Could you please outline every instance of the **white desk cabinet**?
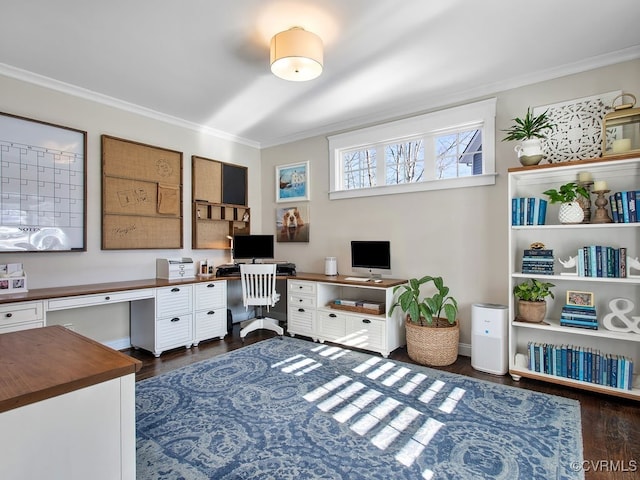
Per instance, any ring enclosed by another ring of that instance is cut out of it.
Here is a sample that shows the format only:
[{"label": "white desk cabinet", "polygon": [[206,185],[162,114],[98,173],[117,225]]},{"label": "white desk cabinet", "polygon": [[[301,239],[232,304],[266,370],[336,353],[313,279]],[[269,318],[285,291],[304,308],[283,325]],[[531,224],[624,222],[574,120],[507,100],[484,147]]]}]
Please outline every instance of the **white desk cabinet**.
[{"label": "white desk cabinet", "polygon": [[156,289],[155,305],[151,302],[136,301],[131,303],[131,343],[134,348],[141,348],[151,352],[158,358],[163,351],[182,346],[190,348],[193,342],[193,284],[182,284],[177,286],[165,287]]},{"label": "white desk cabinet", "polygon": [[38,301],[32,302],[24,302],[5,305],[0,305],[0,333],[6,333],[33,328],[39,328],[44,326],[44,309],[43,302]]},{"label": "white desk cabinet", "polygon": [[[398,309],[390,316],[387,312],[394,300],[393,287],[407,282],[403,280],[384,279],[381,283],[350,281],[341,276],[330,277],[316,274],[299,274],[297,278],[288,280],[288,307],[287,330],[291,336],[299,335],[311,337],[313,340],[323,342],[328,341],[379,353],[386,357],[393,351],[406,343],[403,313]],[[365,300],[385,303],[384,312],[377,314],[355,312],[330,308],[335,299]]]},{"label": "white desk cabinet", "polygon": [[223,339],[227,332],[227,282],[222,280],[208,282],[195,284],[194,331],[193,344],[197,346],[201,341],[217,337]]}]

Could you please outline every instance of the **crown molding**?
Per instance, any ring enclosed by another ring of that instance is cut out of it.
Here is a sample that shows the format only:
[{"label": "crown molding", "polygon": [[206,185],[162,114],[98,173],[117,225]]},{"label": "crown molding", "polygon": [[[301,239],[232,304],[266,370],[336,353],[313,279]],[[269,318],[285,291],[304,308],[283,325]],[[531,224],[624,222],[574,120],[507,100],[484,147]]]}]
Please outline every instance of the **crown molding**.
[{"label": "crown molding", "polygon": [[191,130],[221,139],[260,149],[260,143],[252,140],[237,136],[218,130],[150,109],[112,97],[28,71],[9,65],[0,63],[0,74],[5,76],[80,98],[149,118],[183,128]]}]

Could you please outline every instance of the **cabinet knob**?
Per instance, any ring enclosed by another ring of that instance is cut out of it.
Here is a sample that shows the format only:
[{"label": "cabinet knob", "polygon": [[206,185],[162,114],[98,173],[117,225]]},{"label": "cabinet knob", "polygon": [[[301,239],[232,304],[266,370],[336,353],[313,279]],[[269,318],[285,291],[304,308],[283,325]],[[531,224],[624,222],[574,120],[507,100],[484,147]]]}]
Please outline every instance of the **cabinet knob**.
[{"label": "cabinet knob", "polygon": [[105,300],[109,301],[107,300],[110,300],[110,296],[106,296],[105,299]]},{"label": "cabinet knob", "polygon": [[8,318],[12,317],[12,313],[7,313],[5,316]]},{"label": "cabinet knob", "polygon": [[362,323],[369,324],[371,323],[371,320],[367,319],[363,319],[362,322]]},{"label": "cabinet knob", "polygon": [[181,319],[179,317],[175,317],[170,320],[172,322],[177,322]]},{"label": "cabinet knob", "polygon": [[331,313],[330,312],[329,317],[333,318],[337,317],[337,315],[333,313]]},{"label": "cabinet knob", "polygon": [[214,286],[216,285],[211,283],[207,285],[207,288],[211,288],[216,287]]},{"label": "cabinet knob", "polygon": [[171,292],[178,292],[181,290],[177,287],[175,287],[171,289]]},{"label": "cabinet knob", "polygon": [[304,287],[300,285],[298,288],[301,289]]},{"label": "cabinet knob", "polygon": [[304,312],[306,311],[302,308],[300,308],[299,307],[298,312]]},{"label": "cabinet knob", "polygon": [[208,310],[207,315],[211,315],[215,314],[215,311],[209,311]]}]

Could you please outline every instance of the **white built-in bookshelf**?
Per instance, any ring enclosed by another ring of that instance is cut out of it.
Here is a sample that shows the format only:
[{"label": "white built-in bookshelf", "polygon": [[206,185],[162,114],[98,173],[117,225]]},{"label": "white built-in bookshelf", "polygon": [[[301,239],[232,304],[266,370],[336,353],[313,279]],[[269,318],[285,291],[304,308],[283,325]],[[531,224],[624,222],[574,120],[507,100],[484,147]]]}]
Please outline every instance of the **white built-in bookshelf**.
[{"label": "white built-in bookshelf", "polygon": [[[615,248],[626,247],[628,257],[640,257],[640,223],[560,224],[558,218],[559,204],[548,203],[545,225],[509,226],[509,287],[511,292],[514,286],[532,278],[556,284],[552,289],[556,299],[547,298],[547,317],[542,324],[538,324],[516,321],[517,301],[511,293],[509,297],[509,372],[515,380],[525,377],[640,400],[640,333],[607,330],[601,321],[611,311],[610,302],[616,298],[629,299],[635,306],[634,311],[626,313],[627,317],[640,317],[640,278],[615,278],[566,275],[569,271],[558,261],[577,255],[579,248],[590,245],[610,246]],[[511,198],[531,197],[549,199],[541,192],[577,180],[579,172],[590,172],[594,180],[606,181],[611,192],[640,190],[640,155],[622,155],[614,157],[509,169],[508,175],[509,221],[511,225]],[[633,361],[635,382],[630,390],[598,384],[591,376],[590,381],[568,378],[560,375],[543,373],[529,368],[528,355],[531,345],[571,346],[589,351],[623,356]],[[568,290],[593,293],[598,320],[598,330],[561,326],[560,319]],[[523,253],[533,242],[542,242],[547,249],[552,249],[554,257],[554,275],[524,274],[521,270]],[[594,203],[596,196],[592,194],[592,214],[596,208]]]}]

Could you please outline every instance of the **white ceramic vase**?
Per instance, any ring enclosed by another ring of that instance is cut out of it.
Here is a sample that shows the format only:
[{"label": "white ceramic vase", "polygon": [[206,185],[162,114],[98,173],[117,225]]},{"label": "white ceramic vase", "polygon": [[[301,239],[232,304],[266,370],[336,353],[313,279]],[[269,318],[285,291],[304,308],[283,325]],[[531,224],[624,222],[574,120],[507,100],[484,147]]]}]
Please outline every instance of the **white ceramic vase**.
[{"label": "white ceramic vase", "polygon": [[579,202],[576,201],[572,202],[565,202],[560,205],[559,216],[559,221],[564,224],[582,223],[584,216],[584,212]]},{"label": "white ceramic vase", "polygon": [[538,164],[543,159],[542,140],[538,138],[533,138],[522,141],[522,143],[516,145],[514,148],[522,165],[526,166]]}]

